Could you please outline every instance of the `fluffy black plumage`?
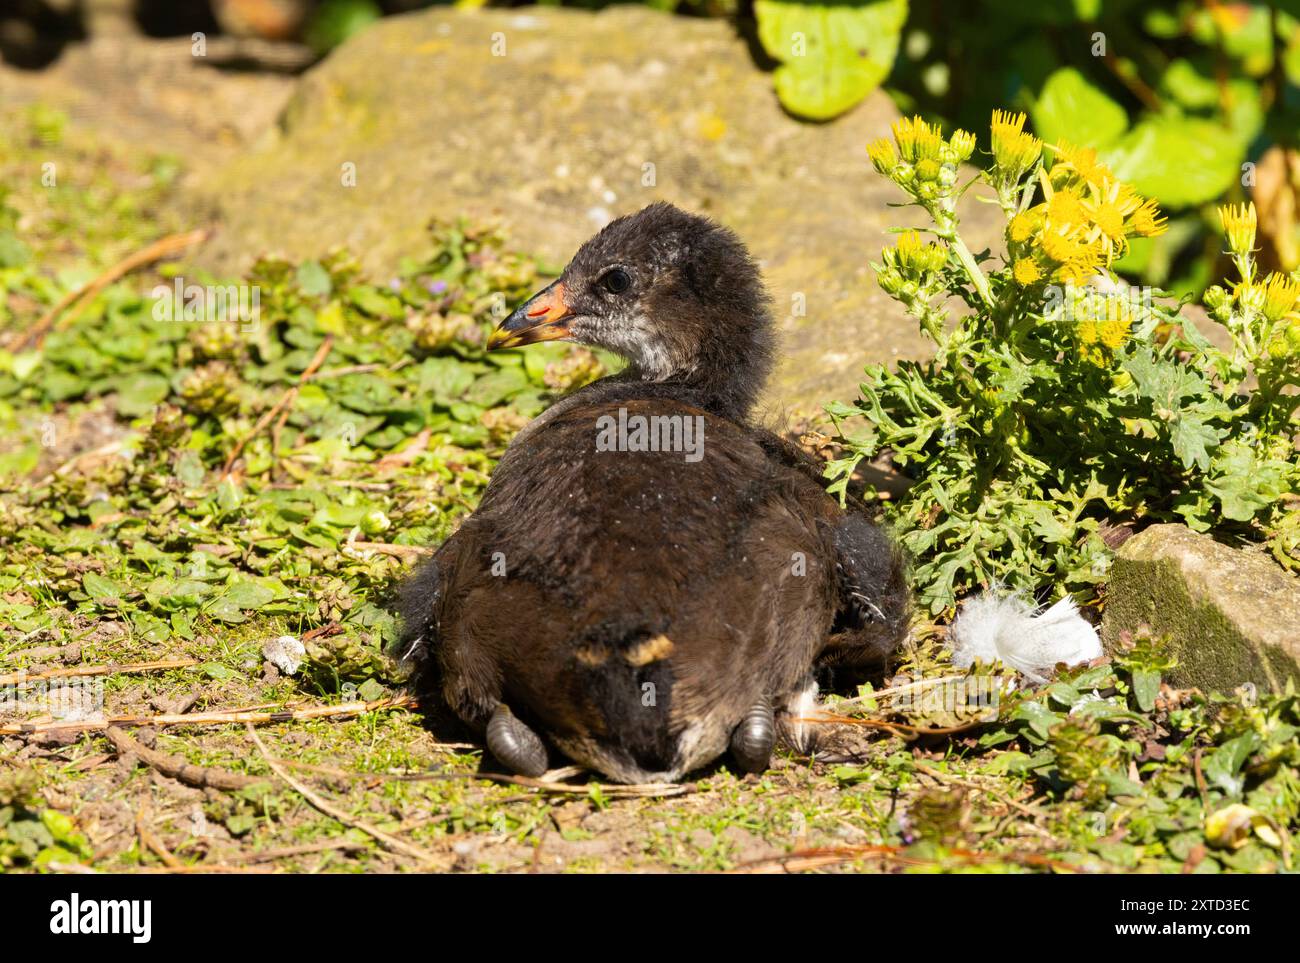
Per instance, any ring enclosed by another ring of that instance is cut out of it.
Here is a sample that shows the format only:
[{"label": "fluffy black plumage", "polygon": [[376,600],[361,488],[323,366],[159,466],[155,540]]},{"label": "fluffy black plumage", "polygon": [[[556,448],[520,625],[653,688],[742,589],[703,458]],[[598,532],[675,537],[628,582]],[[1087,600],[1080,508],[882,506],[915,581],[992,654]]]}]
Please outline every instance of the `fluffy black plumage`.
[{"label": "fluffy black plumage", "polygon": [[[612,223],[582,247],[557,281],[505,320],[492,339],[498,347],[562,338],[610,348],[629,359],[626,371],[590,385],[555,405],[523,430],[500,461],[479,508],[406,585],[401,604],[408,651],[462,719],[486,733],[490,748],[512,769],[537,772],[547,762],[534,731],[578,761],[623,781],[676,779],[728,750],[746,769],[765,766],[772,719],[797,715],[810,699],[816,665],[876,662],[892,651],[907,630],[909,607],[902,560],[890,540],[861,514],[846,513],[823,491],[818,466],[794,446],[748,421],[773,360],[772,323],[758,269],[734,233],[707,220],[660,203]],[[667,415],[703,428],[703,445],[693,458],[680,451],[598,450],[601,425]]]}]

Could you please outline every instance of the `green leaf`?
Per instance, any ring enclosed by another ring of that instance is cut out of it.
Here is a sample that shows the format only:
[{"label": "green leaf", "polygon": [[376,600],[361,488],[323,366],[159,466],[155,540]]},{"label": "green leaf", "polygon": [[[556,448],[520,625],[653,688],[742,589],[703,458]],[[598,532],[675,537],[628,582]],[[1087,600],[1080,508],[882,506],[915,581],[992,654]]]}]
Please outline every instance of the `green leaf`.
[{"label": "green leaf", "polygon": [[503,368],[482,376],[476,380],[465,394],[465,400],[471,403],[485,408],[494,406],[504,401],[512,395],[527,388],[529,384],[527,376],[522,368]]},{"label": "green leaf", "polygon": [[1204,766],[1204,775],[1211,783],[1231,795],[1239,795],[1244,784],[1244,780],[1239,773],[1257,746],[1258,736],[1253,733],[1247,733],[1224,743],[1206,758]]},{"label": "green leaf", "polygon": [[1150,349],[1145,349],[1134,354],[1122,363],[1122,367],[1131,374],[1140,394],[1154,403],[1161,417],[1170,417],[1182,407],[1181,402],[1186,398],[1207,394],[1207,386],[1203,378],[1187,367],[1158,361]]},{"label": "green leaf", "polygon": [[1200,73],[1190,61],[1180,58],[1171,62],[1167,68],[1161,82],[1167,91],[1186,107],[1198,109],[1212,109],[1218,106],[1220,94],[1220,88],[1213,78]]},{"label": "green leaf", "polygon": [[781,63],[775,74],[775,86],[783,107],[797,115],[814,120],[828,120],[850,109],[876,88],[891,71],[908,11],[907,0],[878,0],[850,5],[824,5],[793,0],[756,0],[755,7],[760,40],[768,54]]},{"label": "green leaf", "polygon": [[1132,682],[1134,697],[1140,709],[1145,712],[1150,712],[1153,708],[1160,689],[1161,673],[1157,671],[1135,669],[1132,675]]},{"label": "green leaf", "polygon": [[1260,511],[1272,504],[1287,491],[1286,479],[1289,467],[1285,462],[1257,458],[1254,450],[1244,443],[1235,440],[1222,445],[1214,460],[1212,479],[1206,483],[1206,488],[1219,500],[1224,516],[1235,521],[1249,521]]},{"label": "green leaf", "polygon": [[1110,144],[1124,134],[1128,127],[1128,116],[1123,107],[1094,85],[1078,70],[1067,67],[1056,71],[1049,77],[1030,112],[1035,132],[1049,144],[1064,141],[1081,146],[1100,148]]},{"label": "green leaf", "polygon": [[359,285],[348,290],[348,298],[353,305],[366,314],[379,319],[393,319],[402,316],[402,307],[400,301],[396,298],[371,285]]},{"label": "green leaf", "polygon": [[320,263],[315,261],[308,261],[300,265],[296,274],[297,285],[302,292],[310,296],[328,296],[332,290],[332,281],[330,275]]},{"label": "green leaf", "polygon": [[220,663],[214,662],[208,662],[203,664],[198,668],[208,677],[217,681],[226,681],[240,677],[240,673]]},{"label": "green leaf", "polygon": [[1015,709],[1010,718],[1016,721],[1025,721],[1036,735],[1045,740],[1048,736],[1051,728],[1064,720],[1064,716],[1051,710],[1037,702],[1025,702]]},{"label": "green leaf", "polygon": [[119,412],[129,417],[139,417],[149,413],[168,396],[170,389],[167,379],[155,374],[139,374],[130,378],[119,392],[117,406]]},{"label": "green leaf", "polygon": [[221,597],[221,599],[241,609],[259,609],[277,597],[276,591],[261,584],[250,580],[241,580],[232,584]]},{"label": "green leaf", "polygon": [[1144,119],[1117,143],[1100,152],[1120,180],[1131,183],[1139,193],[1157,199],[1166,210],[1197,205],[1217,198],[1235,183],[1246,148],[1232,132],[1213,122],[1195,118],[1153,116]]},{"label": "green leaf", "polygon": [[97,602],[102,602],[106,600],[117,600],[121,598],[125,590],[121,584],[113,580],[92,572],[86,572],[82,578],[82,588],[91,599]]},{"label": "green leaf", "polygon": [[1171,431],[1171,440],[1175,453],[1187,469],[1196,467],[1203,471],[1209,471],[1212,449],[1217,447],[1223,435],[1222,431],[1206,423],[1192,414],[1185,413],[1173,421]]},{"label": "green leaf", "polygon": [[20,267],[28,262],[31,257],[31,250],[13,231],[3,230],[0,233],[0,268],[11,268]]}]

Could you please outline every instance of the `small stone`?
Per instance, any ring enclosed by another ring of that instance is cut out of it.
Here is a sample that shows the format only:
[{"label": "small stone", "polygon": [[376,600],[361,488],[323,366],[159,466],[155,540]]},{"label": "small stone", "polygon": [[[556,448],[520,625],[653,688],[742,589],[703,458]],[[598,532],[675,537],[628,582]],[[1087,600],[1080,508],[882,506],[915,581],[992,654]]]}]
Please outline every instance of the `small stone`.
[{"label": "small stone", "polygon": [[292,675],[296,674],[302,663],[306,650],[302,642],[294,636],[285,635],[265,642],[262,649],[262,654],[265,659],[286,675]]}]

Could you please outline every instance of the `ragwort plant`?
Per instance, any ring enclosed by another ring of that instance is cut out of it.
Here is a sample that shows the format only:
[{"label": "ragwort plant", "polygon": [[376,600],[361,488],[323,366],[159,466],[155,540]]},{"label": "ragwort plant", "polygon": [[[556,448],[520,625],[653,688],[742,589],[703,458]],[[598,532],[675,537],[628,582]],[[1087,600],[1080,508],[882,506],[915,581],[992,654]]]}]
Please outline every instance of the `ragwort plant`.
[{"label": "ragwort plant", "polygon": [[[896,122],[892,138],[868,146],[873,165],[928,214],[933,242],[906,230],[874,266],[883,289],[906,307],[938,349],[931,361],[869,366],[857,402],[829,406],[846,450],[827,470],[842,498],[860,461],[886,455],[915,482],[889,511],[914,562],[918,590],[932,614],[949,609],[963,592],[996,583],[1042,595],[1092,597],[1107,576],[1116,535],[1158,521],[1182,521],[1193,528],[1267,542],[1280,563],[1300,569],[1300,515],[1286,503],[1300,474],[1294,443],[1297,396],[1286,389],[1300,382],[1300,278],[1276,274],[1261,277],[1254,259],[1254,206],[1220,211],[1238,280],[1231,290],[1214,286],[1205,294],[1205,306],[1232,338],[1227,351],[1213,345],[1166,292],[1128,287],[1110,269],[1134,238],[1161,234],[1166,221],[1155,204],[1115,178],[1092,150],[1060,143],[1050,148],[1023,129],[1025,116],[997,111],[991,126],[991,160],[970,182],[959,183],[958,168],[974,154],[975,136],[959,129],[949,137],[919,118]],[[960,236],[956,201],[975,184],[987,187],[1006,218],[1004,255],[973,254]],[[955,298],[966,306],[958,318],[948,318]]]}]

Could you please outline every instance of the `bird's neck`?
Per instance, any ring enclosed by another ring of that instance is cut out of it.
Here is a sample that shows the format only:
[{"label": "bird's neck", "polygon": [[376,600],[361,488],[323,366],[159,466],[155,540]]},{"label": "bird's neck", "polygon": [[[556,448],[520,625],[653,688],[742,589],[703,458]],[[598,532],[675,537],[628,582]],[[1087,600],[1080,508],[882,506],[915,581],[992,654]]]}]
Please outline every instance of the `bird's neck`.
[{"label": "bird's neck", "polygon": [[773,338],[770,321],[762,317],[738,333],[714,339],[693,356],[674,365],[669,374],[649,371],[632,361],[619,380],[639,382],[643,386],[655,385],[654,393],[675,398],[739,423],[747,422],[765,387],[773,361]]}]

